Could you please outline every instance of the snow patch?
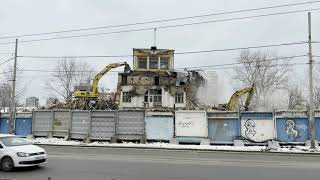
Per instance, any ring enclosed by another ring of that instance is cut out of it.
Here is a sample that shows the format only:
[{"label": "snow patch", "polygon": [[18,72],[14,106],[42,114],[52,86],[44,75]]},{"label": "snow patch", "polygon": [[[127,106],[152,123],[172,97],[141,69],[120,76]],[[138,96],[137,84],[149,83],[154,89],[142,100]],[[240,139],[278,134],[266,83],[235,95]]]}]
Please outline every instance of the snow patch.
[{"label": "snow patch", "polygon": [[215,151],[213,150],[232,151],[241,151],[258,152],[262,152],[266,151],[271,152],[296,153],[320,153],[320,147],[312,152],[308,147],[304,146],[283,146],[279,149],[270,149],[266,146],[247,146],[239,147],[224,145],[183,145],[173,144],[161,142],[156,142],[143,144],[130,142],[117,143],[113,143],[102,141],[97,141],[89,143],[85,143],[81,141],[72,140],[68,141],[60,138],[36,138],[27,140],[34,144],[51,145],[59,145],[78,146],[101,147],[120,147],[126,148],[124,147],[131,148],[145,148],[168,149],[191,150],[210,150]]}]

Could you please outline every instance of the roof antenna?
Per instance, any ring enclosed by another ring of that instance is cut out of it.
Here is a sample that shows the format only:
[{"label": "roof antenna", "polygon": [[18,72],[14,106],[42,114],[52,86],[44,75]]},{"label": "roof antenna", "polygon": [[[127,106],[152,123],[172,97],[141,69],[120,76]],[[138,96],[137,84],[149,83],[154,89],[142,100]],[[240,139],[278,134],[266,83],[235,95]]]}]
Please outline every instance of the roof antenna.
[{"label": "roof antenna", "polygon": [[157,28],[154,28],[154,36],[153,47],[152,45],[151,50],[155,50],[153,51],[157,50],[156,43],[156,34]]}]

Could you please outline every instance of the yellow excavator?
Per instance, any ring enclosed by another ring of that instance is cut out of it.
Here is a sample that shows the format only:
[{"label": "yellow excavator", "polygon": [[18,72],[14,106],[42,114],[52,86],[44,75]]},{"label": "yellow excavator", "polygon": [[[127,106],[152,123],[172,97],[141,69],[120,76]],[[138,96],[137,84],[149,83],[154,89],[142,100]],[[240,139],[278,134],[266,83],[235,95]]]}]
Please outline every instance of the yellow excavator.
[{"label": "yellow excavator", "polygon": [[82,109],[86,109],[87,105],[91,100],[94,100],[98,99],[99,96],[98,87],[99,80],[108,72],[112,69],[123,66],[125,66],[124,71],[125,72],[129,72],[130,70],[130,66],[125,62],[121,63],[113,63],[106,66],[102,71],[95,75],[93,82],[89,90],[79,90],[75,91],[72,95],[73,98],[75,98],[75,102],[74,104],[79,104],[77,105],[78,107],[80,102],[82,105]]},{"label": "yellow excavator", "polygon": [[227,105],[226,109],[229,111],[235,110],[234,109],[234,108],[239,99],[239,98],[248,93],[244,106],[246,112],[247,111],[249,110],[249,106],[251,102],[252,97],[254,93],[255,87],[254,83],[251,87],[247,87],[243,89],[236,91],[231,97]]},{"label": "yellow excavator", "polygon": [[244,105],[244,110],[247,111],[249,110],[249,106],[251,102],[253,94],[254,94],[255,89],[255,85],[254,84],[250,87],[247,87],[237,91],[233,93],[233,94],[229,100],[230,101],[226,104],[221,104],[217,107],[214,107],[215,111],[216,110],[233,111],[240,97],[241,97],[246,94],[248,94]]}]

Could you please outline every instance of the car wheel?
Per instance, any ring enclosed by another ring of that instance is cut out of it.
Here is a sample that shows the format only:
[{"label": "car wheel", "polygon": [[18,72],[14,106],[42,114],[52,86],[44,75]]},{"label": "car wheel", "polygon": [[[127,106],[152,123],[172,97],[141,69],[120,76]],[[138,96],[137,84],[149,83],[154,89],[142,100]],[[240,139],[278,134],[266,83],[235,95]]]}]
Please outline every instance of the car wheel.
[{"label": "car wheel", "polygon": [[1,162],[1,169],[4,171],[10,171],[14,168],[14,164],[12,158],[11,158],[7,156],[3,158]]}]

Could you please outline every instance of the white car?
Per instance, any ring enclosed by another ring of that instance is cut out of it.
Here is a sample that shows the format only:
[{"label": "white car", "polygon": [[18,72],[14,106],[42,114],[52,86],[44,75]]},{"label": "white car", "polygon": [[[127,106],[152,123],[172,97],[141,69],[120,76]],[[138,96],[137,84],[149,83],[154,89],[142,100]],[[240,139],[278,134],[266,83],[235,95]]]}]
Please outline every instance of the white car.
[{"label": "white car", "polygon": [[12,135],[4,134],[0,134],[0,168],[4,171],[10,171],[14,168],[16,167],[20,167],[37,166],[46,163],[47,155],[45,150],[44,149],[37,146],[33,145],[26,140],[22,138]]}]

